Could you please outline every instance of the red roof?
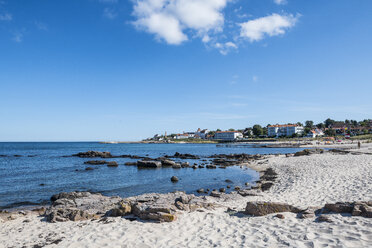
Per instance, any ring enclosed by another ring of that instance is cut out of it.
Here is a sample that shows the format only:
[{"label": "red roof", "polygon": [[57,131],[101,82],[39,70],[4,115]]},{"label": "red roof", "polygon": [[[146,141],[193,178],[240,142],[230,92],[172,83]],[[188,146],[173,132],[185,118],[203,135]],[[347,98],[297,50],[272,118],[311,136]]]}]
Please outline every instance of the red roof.
[{"label": "red roof", "polygon": [[284,125],[271,125],[267,127],[296,127],[300,125],[292,124],[286,124]]}]

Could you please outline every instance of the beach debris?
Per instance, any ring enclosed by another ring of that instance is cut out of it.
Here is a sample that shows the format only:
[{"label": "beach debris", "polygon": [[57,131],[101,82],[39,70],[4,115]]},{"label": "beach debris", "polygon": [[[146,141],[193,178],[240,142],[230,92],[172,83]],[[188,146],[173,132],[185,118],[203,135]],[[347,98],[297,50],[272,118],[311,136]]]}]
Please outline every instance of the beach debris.
[{"label": "beach debris", "polygon": [[262,216],[275,213],[288,212],[299,213],[301,210],[291,205],[283,203],[271,202],[266,202],[261,201],[257,202],[247,202],[246,208],[245,210],[245,214],[249,215],[258,216]]}]

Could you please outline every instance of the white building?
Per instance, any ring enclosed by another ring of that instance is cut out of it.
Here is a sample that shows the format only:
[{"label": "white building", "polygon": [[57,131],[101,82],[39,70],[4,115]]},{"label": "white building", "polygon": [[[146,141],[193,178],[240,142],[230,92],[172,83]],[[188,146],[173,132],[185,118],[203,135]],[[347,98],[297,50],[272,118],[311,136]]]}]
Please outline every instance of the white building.
[{"label": "white building", "polygon": [[315,130],[310,130],[310,131],[307,135],[306,137],[311,138],[319,137],[320,136],[324,136],[324,134],[322,130],[318,129],[313,129]]},{"label": "white building", "polygon": [[193,132],[185,132],[182,134],[178,134],[176,135],[176,139],[184,139],[193,138],[195,137],[195,133]]},{"label": "white building", "polygon": [[243,134],[237,131],[219,131],[215,133],[214,138],[214,139],[219,140],[230,141],[234,141],[234,140],[243,138]]},{"label": "white building", "polygon": [[304,127],[298,125],[294,125],[291,124],[287,125],[274,125],[268,126],[268,135],[269,137],[273,137],[292,136],[293,134],[297,134],[300,135],[304,133]]},{"label": "white building", "polygon": [[196,137],[203,139],[206,139],[206,135],[210,132],[208,129],[203,129],[202,131],[199,127],[195,134],[195,138]]}]

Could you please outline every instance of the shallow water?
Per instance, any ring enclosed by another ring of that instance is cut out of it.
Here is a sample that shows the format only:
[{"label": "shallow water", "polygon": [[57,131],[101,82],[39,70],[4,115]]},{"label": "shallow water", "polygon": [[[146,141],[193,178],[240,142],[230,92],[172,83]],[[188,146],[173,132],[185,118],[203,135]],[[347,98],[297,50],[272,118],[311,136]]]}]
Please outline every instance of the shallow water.
[{"label": "shallow water", "polygon": [[[106,195],[118,195],[124,197],[153,192],[162,193],[171,192],[177,190],[182,190],[193,194],[198,188],[215,189],[227,186],[226,179],[233,180],[232,186],[242,186],[247,182],[252,182],[258,179],[258,173],[250,169],[242,169],[236,166],[223,169],[195,169],[190,168],[174,169],[170,168],[150,169],[139,169],[135,166],[125,166],[123,163],[136,160],[124,158],[103,159],[107,161],[115,161],[119,162],[119,167],[110,168],[105,165],[85,165],[84,161],[93,160],[90,158],[62,157],[89,150],[102,151],[109,151],[113,155],[121,155],[125,154],[154,157],[154,158],[165,155],[172,155],[176,152],[194,154],[203,157],[215,154],[245,153],[252,154],[287,153],[302,150],[297,148],[256,148],[250,145],[239,146],[229,145],[230,146],[211,144],[101,144],[93,142],[27,142],[23,143],[0,143],[0,207],[46,203],[52,195],[60,192],[79,191],[86,191],[101,192]],[[175,175],[180,179],[178,183],[172,183],[169,178]],[[87,166],[95,168],[91,171],[84,171]],[[192,163],[201,161],[189,160],[183,160]]]}]

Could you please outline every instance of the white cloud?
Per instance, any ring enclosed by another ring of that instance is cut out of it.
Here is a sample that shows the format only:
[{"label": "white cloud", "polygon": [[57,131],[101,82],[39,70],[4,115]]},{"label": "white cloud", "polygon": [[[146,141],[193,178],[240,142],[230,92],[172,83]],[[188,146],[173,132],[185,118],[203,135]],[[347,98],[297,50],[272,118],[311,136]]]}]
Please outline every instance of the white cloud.
[{"label": "white cloud", "polygon": [[14,42],[21,43],[23,40],[24,35],[23,32],[17,31],[13,33],[13,37],[12,39]]},{"label": "white cloud", "polygon": [[0,21],[11,21],[13,19],[11,14],[7,13],[3,13],[5,14],[0,14]]},{"label": "white cloud", "polygon": [[111,8],[105,8],[103,11],[103,16],[108,19],[112,20],[116,18],[117,17],[117,13]]},{"label": "white cloud", "polygon": [[223,28],[224,18],[222,11],[229,0],[136,0],[135,2],[133,14],[137,20],[133,23],[137,28],[142,29],[150,33],[155,34],[157,38],[164,40],[169,44],[179,44],[189,39],[186,32],[193,32],[197,36],[202,38],[203,42],[209,42],[210,40],[208,33],[212,33],[221,32]]},{"label": "white cloud", "polygon": [[287,3],[287,0],[274,0],[274,3],[278,5],[283,5]]},{"label": "white cloud", "polygon": [[231,42],[222,43],[216,42],[218,43],[215,43],[214,47],[218,49],[222,55],[226,55],[231,51],[237,49],[238,47],[235,43]]},{"label": "white cloud", "polygon": [[285,34],[286,30],[294,26],[297,21],[299,16],[273,14],[268,16],[259,18],[245,22],[240,24],[241,28],[240,37],[248,38],[250,42],[258,41],[263,39],[266,35],[270,36],[275,36]]}]

